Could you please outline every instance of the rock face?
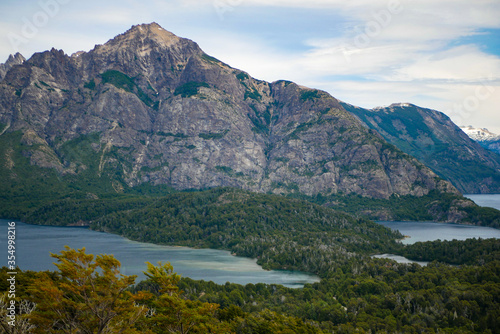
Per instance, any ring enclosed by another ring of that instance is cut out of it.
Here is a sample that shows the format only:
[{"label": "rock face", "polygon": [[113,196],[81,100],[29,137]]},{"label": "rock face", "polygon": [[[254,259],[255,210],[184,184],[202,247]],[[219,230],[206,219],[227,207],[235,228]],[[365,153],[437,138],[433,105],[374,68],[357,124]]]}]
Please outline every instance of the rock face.
[{"label": "rock face", "polygon": [[469,137],[444,114],[437,111],[423,108],[410,104],[394,104],[388,107],[378,108],[370,110],[356,107],[343,102],[344,107],[362,121],[370,128],[376,130],[388,141],[407,153],[415,157],[432,169],[436,174],[449,181],[459,190],[464,193],[500,193],[500,156],[485,149]]},{"label": "rock face", "polygon": [[4,78],[6,73],[15,65],[17,65],[22,64],[26,59],[19,53],[14,54],[16,55],[10,55],[5,64],[0,64],[0,81]]},{"label": "rock face", "polygon": [[461,129],[473,140],[479,143],[483,147],[500,155],[500,135],[495,134],[491,132],[486,129],[475,128],[471,126],[462,126]]},{"label": "rock face", "polygon": [[421,196],[434,189],[457,193],[456,189],[414,158],[388,143],[374,131],[368,129],[329,94],[285,81],[270,83],[254,79],[244,72],[233,68],[204,53],[193,41],[180,38],[154,24],[133,26],[129,31],[90,51],[68,56],[56,49],[34,55],[20,65],[11,67],[0,84],[0,120],[4,134],[22,131],[23,156],[29,157],[32,164],[55,169],[62,175],[111,180],[116,191],[141,184],[166,185],[179,189],[231,186],[260,192],[318,194],[353,193],[376,198],[387,198],[393,194]]}]

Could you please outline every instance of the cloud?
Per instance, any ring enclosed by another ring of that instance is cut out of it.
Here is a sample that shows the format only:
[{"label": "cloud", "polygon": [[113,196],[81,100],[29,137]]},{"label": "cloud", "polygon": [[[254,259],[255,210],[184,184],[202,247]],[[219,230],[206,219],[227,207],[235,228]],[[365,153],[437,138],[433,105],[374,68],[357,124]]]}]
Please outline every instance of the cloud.
[{"label": "cloud", "polygon": [[[500,28],[500,3],[496,0],[354,0],[215,0],[206,1],[192,0],[97,1],[88,0],[84,2],[71,1],[28,43],[22,46],[23,54],[28,57],[35,51],[42,51],[54,46],[70,53],[79,50],[89,50],[97,43],[103,43],[135,24],[155,21],[180,36],[194,40],[208,53],[235,67],[248,72],[254,77],[269,81],[281,79],[291,80],[303,85],[324,89],[347,102],[369,107],[397,102],[410,102],[445,111],[464,103],[464,99],[471,103],[477,89],[481,89],[484,80],[492,77],[491,85],[497,88],[500,69],[500,54],[487,54],[477,43],[476,37],[486,29]],[[0,63],[13,51],[5,35],[10,31],[20,31],[23,17],[31,17],[39,8],[38,0],[28,0],[22,4],[6,2],[0,3],[0,11],[11,14],[0,23]],[[487,120],[488,114],[500,131],[500,119],[493,114],[498,98],[490,96],[476,106],[468,121]]]}]

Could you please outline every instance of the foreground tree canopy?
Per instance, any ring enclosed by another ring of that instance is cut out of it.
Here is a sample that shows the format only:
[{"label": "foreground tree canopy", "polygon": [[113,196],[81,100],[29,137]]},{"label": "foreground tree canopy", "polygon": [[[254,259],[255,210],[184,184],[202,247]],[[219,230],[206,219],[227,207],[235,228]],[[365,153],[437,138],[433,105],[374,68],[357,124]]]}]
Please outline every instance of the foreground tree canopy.
[{"label": "foreground tree canopy", "polygon": [[[346,265],[318,283],[305,285],[303,289],[292,289],[277,285],[251,284],[244,286],[228,283],[222,285],[179,277],[169,263],[147,264],[146,280],[134,286],[136,277],[120,274],[120,262],[111,255],[92,256],[82,249],[76,250],[67,248],[59,254],[51,254],[57,261],[57,272],[17,271],[16,320],[15,326],[9,325],[7,316],[8,268],[0,269],[0,291],[5,292],[1,300],[1,333],[252,333],[438,333],[500,333],[500,262],[497,255],[471,265],[455,266],[434,262],[425,267],[396,263],[390,260],[361,257]],[[455,241],[453,247],[467,246],[492,250],[493,240],[463,243]],[[417,245],[419,249],[440,253],[439,243]],[[443,243],[442,249],[448,249],[451,244]]]}]

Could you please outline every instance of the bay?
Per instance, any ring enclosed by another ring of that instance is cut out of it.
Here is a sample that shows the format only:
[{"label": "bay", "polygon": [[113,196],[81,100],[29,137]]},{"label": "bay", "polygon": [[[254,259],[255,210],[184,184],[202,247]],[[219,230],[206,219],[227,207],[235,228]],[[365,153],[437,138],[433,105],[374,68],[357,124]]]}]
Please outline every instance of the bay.
[{"label": "bay", "polygon": [[477,205],[485,207],[491,207],[500,210],[500,194],[467,194],[463,196],[474,201]]},{"label": "bay", "polygon": [[[55,259],[50,256],[50,252],[59,254],[66,244],[72,248],[79,249],[85,247],[88,254],[113,254],[122,264],[121,273],[127,275],[138,275],[137,282],[145,278],[143,273],[146,269],[146,261],[155,264],[159,261],[171,263],[177,273],[184,277],[189,277],[193,279],[211,281],[220,284],[228,282],[240,284],[256,283],[279,284],[289,287],[299,288],[306,284],[320,281],[317,276],[301,272],[277,270],[267,271],[257,264],[255,259],[233,256],[227,251],[208,249],[196,249],[185,247],[164,246],[132,241],[120,236],[96,231],[81,227],[62,227],[33,225],[16,222],[16,262],[20,269],[40,271],[47,270],[56,270]],[[0,266],[7,266],[7,225],[9,221],[0,219]]]},{"label": "bay", "polygon": [[[441,223],[433,222],[397,222],[379,221],[378,223],[389,228],[400,231],[406,238],[402,240],[402,244],[410,244],[421,241],[448,240],[464,240],[470,238],[500,238],[500,230],[488,227]],[[492,207],[500,210],[500,194],[490,194],[470,195],[463,195],[471,199],[478,205],[488,207]],[[387,258],[392,259],[400,263],[417,263],[424,266],[427,262],[412,261],[404,257],[392,254],[379,254],[372,257],[383,258]]]},{"label": "bay", "polygon": [[489,227],[468,225],[445,223],[430,222],[400,221],[379,221],[378,223],[394,230],[398,230],[407,237],[402,240],[402,244],[412,244],[416,242],[421,242],[439,240],[464,240],[470,238],[500,238],[500,230]]},{"label": "bay", "polygon": [[[470,238],[500,238],[500,230],[490,227],[443,223],[431,222],[401,222],[393,221],[389,222],[379,221],[380,224],[389,228],[400,231],[404,235],[408,237],[401,241],[404,244],[410,244],[421,241],[448,240],[464,240]],[[500,210],[500,194],[471,194],[463,196],[471,199],[480,206],[492,207]]]}]

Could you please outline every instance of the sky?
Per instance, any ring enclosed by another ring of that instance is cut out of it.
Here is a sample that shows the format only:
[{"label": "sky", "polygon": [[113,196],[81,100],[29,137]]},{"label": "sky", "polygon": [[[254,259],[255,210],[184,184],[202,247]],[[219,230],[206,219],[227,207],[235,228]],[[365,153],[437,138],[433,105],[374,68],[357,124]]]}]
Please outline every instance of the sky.
[{"label": "sky", "polygon": [[20,51],[27,59],[34,53],[56,48],[61,49],[69,55],[77,51],[89,51],[97,44],[102,44],[137,24],[156,22],[178,36],[188,38],[198,43],[205,52],[236,68],[246,71],[255,78],[268,81],[289,80],[301,85],[324,90],[340,100],[360,107],[371,108],[399,102],[410,103],[444,112],[458,125],[473,125],[500,134],[500,0],[249,0],[84,0],[0,0],[0,63],[5,62],[10,54]]}]

